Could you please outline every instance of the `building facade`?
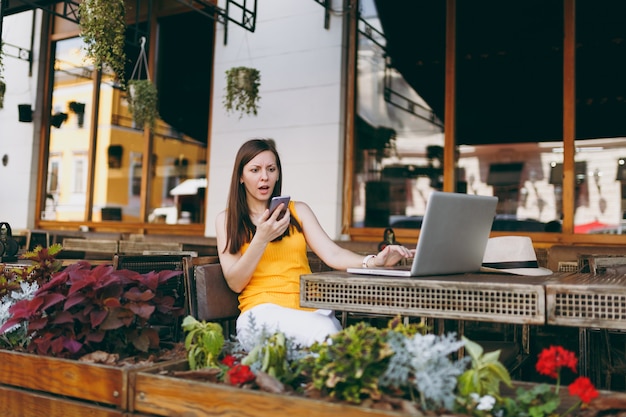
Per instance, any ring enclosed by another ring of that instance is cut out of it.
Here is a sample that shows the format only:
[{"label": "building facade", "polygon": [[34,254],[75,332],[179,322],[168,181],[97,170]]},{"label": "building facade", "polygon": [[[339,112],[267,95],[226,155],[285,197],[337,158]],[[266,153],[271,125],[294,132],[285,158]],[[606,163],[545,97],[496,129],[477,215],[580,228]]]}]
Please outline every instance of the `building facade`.
[{"label": "building facade", "polygon": [[[3,19],[5,98],[0,114],[0,144],[7,161],[0,168],[10,198],[0,199],[0,217],[15,228],[116,230],[121,232],[215,236],[213,219],[225,206],[235,152],[244,141],[257,137],[274,139],[283,160],[283,192],[309,204],[332,239],[379,240],[387,226],[404,240],[416,236],[429,192],[439,190],[498,195],[500,202],[493,233],[532,234],[535,242],[548,244],[556,242],[622,243],[623,193],[625,179],[626,133],[619,122],[626,91],[619,69],[625,66],[623,6],[609,2],[602,8],[587,0],[511,2],[504,11],[491,1],[468,8],[466,2],[445,0],[391,6],[383,1],[258,0],[254,1],[126,1],[126,77],[153,81],[159,92],[159,118],[153,130],[137,125],[128,107],[128,95],[109,68],[98,72],[86,56],[76,17],[63,8],[75,2],[55,0],[35,9],[17,0]],[[250,66],[261,73],[259,110],[255,116],[227,112],[223,104],[227,69]],[[144,53],[147,59],[144,71],[136,72]]]}]

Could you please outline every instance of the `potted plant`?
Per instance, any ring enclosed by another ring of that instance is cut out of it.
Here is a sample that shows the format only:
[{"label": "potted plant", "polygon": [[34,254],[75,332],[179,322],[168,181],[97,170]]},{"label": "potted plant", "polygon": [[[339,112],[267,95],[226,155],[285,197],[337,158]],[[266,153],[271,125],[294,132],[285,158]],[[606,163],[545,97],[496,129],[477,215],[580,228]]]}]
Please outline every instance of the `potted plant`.
[{"label": "potted plant", "polygon": [[1,74],[0,75],[0,108],[1,110],[4,106],[4,98],[6,91],[6,84]]},{"label": "potted plant", "polygon": [[77,101],[73,101],[69,103],[69,107],[70,111],[71,111],[77,115],[77,123],[79,127],[83,127],[84,123],[85,109],[85,103],[75,102]]},{"label": "potted plant", "polygon": [[4,74],[3,57],[4,53],[3,48],[3,43],[0,39],[0,109],[2,109],[4,104],[4,98],[6,90],[6,84],[4,80]]},{"label": "potted plant", "polygon": [[257,115],[259,99],[260,73],[258,69],[246,67],[235,67],[226,71],[226,81],[227,81],[223,103],[228,113],[239,112],[240,118],[245,114],[249,115],[252,114]]},{"label": "potted plant", "polygon": [[[559,391],[558,378],[557,385],[515,383],[498,359],[500,351],[486,352],[477,344],[465,338],[458,339],[454,333],[440,335],[428,334],[423,325],[405,325],[395,318],[386,329],[375,328],[363,322],[353,325],[306,349],[296,346],[278,332],[272,334],[262,331],[257,334],[255,347],[248,353],[240,351],[237,343],[225,343],[219,364],[206,361],[207,354],[200,353],[199,346],[213,350],[221,331],[188,320],[190,359],[194,358],[195,371],[178,363],[167,369],[136,373],[135,378],[133,410],[163,416],[178,414],[270,417],[277,414],[319,417],[330,415],[383,417],[416,416],[437,416],[512,417],[526,416],[547,417],[601,414],[578,414],[582,404],[589,404],[590,409],[596,406],[593,400],[599,395],[587,377],[579,377],[565,390]],[[551,347],[540,354],[536,369],[543,375],[557,377],[563,368],[576,369],[576,358],[573,353],[558,347]],[[470,356],[454,359],[459,347],[465,347]],[[210,369],[202,373],[198,366],[203,361]],[[211,335],[205,339],[199,335]]]},{"label": "potted plant", "polygon": [[[152,130],[159,116],[158,111],[158,92],[156,87],[151,80],[149,72],[147,57],[145,49],[146,42],[146,38],[142,37],[140,41],[141,49],[128,84],[128,91],[127,100],[129,104],[129,112],[132,114],[134,123],[143,129],[147,123]],[[144,71],[146,79],[143,77]]]},{"label": "potted plant", "polygon": [[127,99],[129,104],[129,110],[133,117],[133,120],[138,127],[143,128],[147,123],[150,129],[154,128],[156,121],[159,116],[158,109],[158,92],[156,86],[148,79],[130,80]]},{"label": "potted plant", "polygon": [[102,70],[106,64],[114,73],[118,81],[123,85],[125,78],[124,73],[126,56],[124,51],[126,23],[125,18],[125,5],[124,0],[83,0],[79,6],[79,16],[80,34],[86,46],[86,55],[93,60],[96,69]]},{"label": "potted plant", "polygon": [[159,366],[158,361],[181,361],[184,357],[184,349],[179,349],[178,355],[160,345],[157,326],[178,319],[183,310],[174,306],[174,299],[166,294],[165,282],[182,271],[165,271],[142,274],[126,270],[115,270],[109,265],[92,266],[84,260],[61,269],[62,263],[54,257],[63,248],[57,244],[47,248],[40,247],[22,256],[34,262],[32,266],[0,270],[0,353],[0,403],[5,403],[15,392],[2,389],[9,386],[22,391],[24,411],[44,401],[53,402],[61,396],[83,401],[82,410],[91,409],[90,415],[104,415],[93,412],[92,408],[105,404],[123,410],[128,410],[128,386],[131,375],[139,370]]}]

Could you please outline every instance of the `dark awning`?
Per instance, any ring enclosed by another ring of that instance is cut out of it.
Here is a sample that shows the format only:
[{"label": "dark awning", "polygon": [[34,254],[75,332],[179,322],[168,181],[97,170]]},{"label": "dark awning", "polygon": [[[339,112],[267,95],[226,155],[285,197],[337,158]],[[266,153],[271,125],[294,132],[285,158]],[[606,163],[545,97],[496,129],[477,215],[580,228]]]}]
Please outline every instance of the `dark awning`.
[{"label": "dark awning", "polygon": [[[557,185],[562,185],[563,179],[563,163],[556,163],[551,167],[550,178],[550,184]],[[575,178],[577,185],[585,181],[586,175],[586,161],[579,161],[575,163]]]},{"label": "dark awning", "polygon": [[[529,0],[521,1],[483,0],[456,2],[457,35],[456,40],[456,138],[458,144],[520,143],[563,140],[563,0]],[[576,139],[626,136],[626,127],[622,115],[626,114],[626,41],[626,1],[603,2],[576,0]],[[445,90],[446,2],[441,0],[403,1],[375,0],[386,41],[386,52],[392,65],[428,104],[439,119],[444,120]]]},{"label": "dark awning", "polygon": [[7,3],[3,8],[3,12],[4,16],[10,15],[38,8],[46,10],[53,10],[53,6],[57,3],[66,3],[75,5],[77,8],[78,2],[76,1],[64,0],[13,0],[9,1],[3,0],[2,3]]},{"label": "dark awning", "polygon": [[514,163],[503,163],[491,164],[490,167],[487,179],[487,184],[494,186],[519,185],[523,168],[523,162],[518,162]]}]

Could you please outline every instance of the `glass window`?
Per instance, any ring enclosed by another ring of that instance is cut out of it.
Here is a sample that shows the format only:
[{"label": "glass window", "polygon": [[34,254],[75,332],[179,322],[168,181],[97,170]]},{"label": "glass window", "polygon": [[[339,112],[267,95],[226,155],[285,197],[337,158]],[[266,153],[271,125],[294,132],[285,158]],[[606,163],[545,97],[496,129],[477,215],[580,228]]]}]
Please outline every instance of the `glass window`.
[{"label": "glass window", "polygon": [[[437,1],[404,3],[402,9],[379,0],[361,3],[362,16],[359,25],[355,176],[353,210],[353,226],[419,228],[428,194],[443,187],[443,171],[455,173],[455,192],[498,196],[499,203],[493,229],[526,232],[561,231],[561,189],[559,184],[549,181],[553,163],[562,164],[562,151],[563,101],[563,6],[560,0],[533,0],[513,3],[490,0],[478,2],[456,2],[455,117],[456,167],[443,167],[444,144],[443,129],[445,99],[446,3]],[[376,39],[377,29],[381,32],[381,40]]]},{"label": "glass window", "polygon": [[626,2],[608,2],[601,7],[591,0],[576,0],[576,178],[574,228],[575,233],[623,234],[624,225],[626,178],[623,173],[624,159],[626,155],[626,126],[623,121],[626,108],[626,80],[623,75],[626,69]]},{"label": "glass window", "polygon": [[[352,225],[356,227],[418,227],[429,190],[442,188],[443,110],[444,93],[445,13],[445,2],[404,3],[402,13],[393,10],[398,6],[382,1],[362,1],[360,5],[361,13],[358,25],[357,76],[357,105],[355,127],[355,141]],[[417,28],[413,20],[417,16],[428,16],[424,21],[436,20],[430,33]],[[397,27],[416,30],[411,36],[403,39]],[[425,64],[415,70],[415,62]]]},{"label": "glass window", "polygon": [[561,230],[561,185],[551,180],[552,163],[562,163],[562,154],[553,150],[562,148],[563,103],[562,99],[563,33],[563,15],[562,2],[554,0],[507,3],[491,0],[482,2],[457,2],[456,54],[457,82],[456,110],[457,114],[456,132],[459,155],[459,166],[465,173],[467,192],[498,196],[499,202],[492,230],[499,231],[540,232],[547,231],[557,232]]},{"label": "glass window", "polygon": [[50,159],[49,167],[50,167],[48,175],[48,193],[52,194],[53,193],[57,193],[59,189],[59,171],[60,161],[54,157]]},{"label": "glass window", "polygon": [[57,203],[60,189],[61,167],[61,163],[62,159],[60,155],[55,154],[50,155],[49,162],[48,183],[45,201],[42,209],[41,218],[44,220],[56,220]]},{"label": "glass window", "polygon": [[86,155],[74,155],[74,168],[73,173],[74,189],[74,193],[83,194],[86,192],[86,181],[87,173],[86,168],[87,164]]},{"label": "glass window", "polygon": [[[98,87],[98,94],[94,94],[95,76],[92,63],[86,59],[82,39],[78,37],[53,42],[55,54],[52,93],[47,190],[42,218],[63,221],[102,221],[186,223],[204,223],[208,124],[212,64],[213,22],[200,13],[189,12],[162,18],[151,33],[147,23],[129,25],[126,44],[127,78],[131,78],[136,61],[140,58],[140,36],[155,36],[164,47],[159,47],[159,60],[149,74],[145,70],[134,79],[151,79],[159,91],[158,108],[160,116],[152,129],[137,126],[129,110],[127,95],[108,67],[103,69]],[[150,63],[149,39],[145,44],[145,53]],[[147,193],[142,194],[143,182],[147,183]],[[93,201],[91,210],[86,210],[88,201]],[[97,114],[97,124],[92,126],[93,117]],[[148,215],[142,219],[142,207]],[[148,159],[146,149],[152,149]],[[92,196],[87,196],[87,190],[92,190]],[[85,213],[91,213],[91,218],[85,218]],[[94,165],[90,166],[92,154]]]},{"label": "glass window", "polygon": [[157,81],[159,92],[161,122],[154,131],[153,144],[152,174],[150,178],[150,199],[148,203],[148,221],[168,223],[204,223],[207,167],[208,119],[212,68],[213,22],[199,13],[186,13],[159,18],[158,35],[160,43],[158,52]]},{"label": "glass window", "polygon": [[[93,92],[92,68],[85,60],[82,40],[77,37],[56,42],[54,46],[54,62],[49,144],[48,181],[48,191],[43,213],[48,220],[52,216],[49,194],[54,198],[54,219],[62,221],[85,221],[86,184],[89,167],[87,156],[91,145],[89,119],[79,117],[79,113],[87,111],[91,108]],[[72,175],[59,175],[64,172]]]}]

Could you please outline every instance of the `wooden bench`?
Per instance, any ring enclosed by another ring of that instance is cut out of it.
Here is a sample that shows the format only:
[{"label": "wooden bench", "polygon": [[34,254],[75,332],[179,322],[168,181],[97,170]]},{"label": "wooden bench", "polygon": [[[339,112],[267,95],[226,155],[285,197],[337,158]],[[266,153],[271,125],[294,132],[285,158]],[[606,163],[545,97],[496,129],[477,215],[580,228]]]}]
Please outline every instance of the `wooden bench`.
[{"label": "wooden bench", "polygon": [[579,262],[582,255],[622,255],[626,256],[626,247],[622,246],[596,245],[597,246],[583,245],[553,245],[548,250],[548,261],[547,268],[553,271],[567,272],[569,271],[574,272],[579,269]]},{"label": "wooden bench", "polygon": [[201,321],[213,321],[218,322],[223,325],[225,337],[229,337],[236,333],[235,321],[239,314],[239,307],[238,294],[232,291],[226,282],[217,256],[209,256],[207,257],[192,257],[184,259],[185,284],[188,302],[187,306],[190,315]]},{"label": "wooden bench", "polygon": [[142,254],[147,251],[174,252],[179,252],[183,251],[183,244],[178,242],[135,241],[131,240],[119,240],[119,253],[124,254]]},{"label": "wooden bench", "polygon": [[114,254],[118,252],[118,242],[115,240],[99,240],[93,239],[71,238],[65,238],[62,242],[63,249],[70,251],[93,252],[110,254]]},{"label": "wooden bench", "polygon": [[106,259],[111,260],[113,255],[118,252],[118,240],[98,239],[74,238],[64,238],[62,241],[63,250],[58,257],[60,259],[65,259],[69,258],[74,259]]}]

